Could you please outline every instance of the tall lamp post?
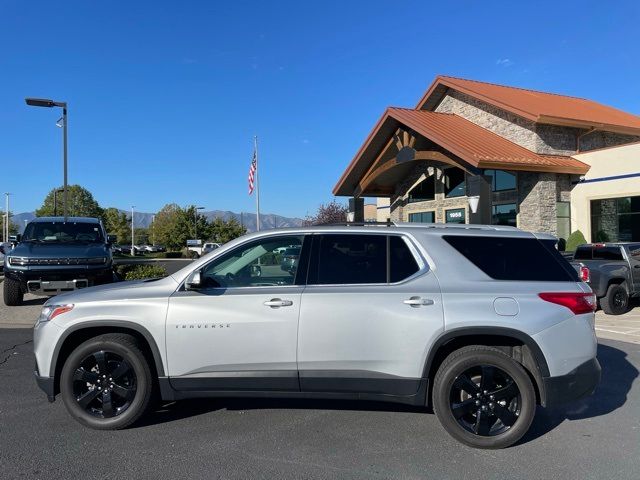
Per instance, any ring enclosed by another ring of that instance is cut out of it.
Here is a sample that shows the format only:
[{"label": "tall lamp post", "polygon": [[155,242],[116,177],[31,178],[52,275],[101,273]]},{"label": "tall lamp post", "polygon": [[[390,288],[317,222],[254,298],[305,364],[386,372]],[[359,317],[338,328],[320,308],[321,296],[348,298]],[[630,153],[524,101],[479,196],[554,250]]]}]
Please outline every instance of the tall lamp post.
[{"label": "tall lamp post", "polygon": [[10,233],[9,226],[10,219],[9,212],[9,197],[11,193],[5,191],[5,211],[3,227],[3,241],[8,243],[9,237],[9,231]]},{"label": "tall lamp post", "polygon": [[48,99],[30,98],[25,98],[26,104],[30,106],[50,108],[55,107],[61,107],[63,111],[62,123],[63,131],[63,160],[64,182],[63,186],[64,196],[64,203],[63,210],[65,223],[67,219],[67,103]]},{"label": "tall lamp post", "polygon": [[131,208],[131,253],[130,251],[131,256],[135,256],[134,249],[134,211],[135,205],[132,205]]},{"label": "tall lamp post", "polygon": [[203,210],[206,208],[202,206],[197,206],[199,207],[194,207],[194,240],[197,240],[197,218],[198,210]]}]

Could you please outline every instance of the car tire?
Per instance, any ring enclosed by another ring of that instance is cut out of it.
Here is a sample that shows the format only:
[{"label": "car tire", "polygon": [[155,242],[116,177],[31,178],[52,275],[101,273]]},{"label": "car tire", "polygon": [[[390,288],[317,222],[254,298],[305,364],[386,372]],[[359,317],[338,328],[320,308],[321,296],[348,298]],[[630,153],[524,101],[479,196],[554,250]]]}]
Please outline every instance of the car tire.
[{"label": "car tire", "polygon": [[4,281],[3,292],[3,297],[5,305],[10,306],[18,306],[23,304],[23,298],[24,294],[21,287],[20,282],[10,278],[5,277]]},{"label": "car tire", "polygon": [[135,337],[125,334],[104,334],[88,340],[80,345],[69,355],[62,368],[60,380],[60,390],[64,405],[72,417],[85,426],[101,430],[116,430],[128,427],[140,418],[150,406],[154,385],[149,364]]},{"label": "car tire", "polygon": [[475,448],[492,449],[505,448],[514,444],[527,432],[534,418],[536,406],[536,395],[530,377],[522,366],[499,349],[487,346],[476,345],[464,347],[451,353],[441,364],[435,377],[432,396],[434,411],[445,430],[455,439],[462,443]]},{"label": "car tire", "polygon": [[600,305],[605,314],[612,315],[620,315],[626,313],[629,309],[629,296],[625,287],[621,284],[611,284],[608,288],[605,296],[600,299]]},{"label": "car tire", "polygon": [[200,256],[199,255],[197,252],[191,252],[190,256],[192,260],[196,260],[199,259]]}]

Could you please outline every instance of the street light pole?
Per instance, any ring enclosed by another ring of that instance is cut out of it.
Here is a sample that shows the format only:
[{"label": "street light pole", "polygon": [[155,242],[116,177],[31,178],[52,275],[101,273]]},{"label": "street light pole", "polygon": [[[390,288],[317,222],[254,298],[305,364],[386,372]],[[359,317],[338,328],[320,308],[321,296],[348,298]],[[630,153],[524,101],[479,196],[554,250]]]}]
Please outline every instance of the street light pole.
[{"label": "street light pole", "polygon": [[68,211],[67,209],[68,205],[67,200],[68,200],[67,193],[67,149],[67,103],[48,99],[30,98],[25,99],[27,105],[32,106],[49,108],[56,107],[61,107],[63,110],[63,118],[62,116],[63,124],[62,126],[63,130],[63,179],[64,183],[63,187],[64,195],[64,220],[66,223]]},{"label": "street light pole", "polygon": [[135,256],[134,249],[134,210],[135,206],[133,204],[131,207],[131,237],[132,235],[131,242],[131,253],[130,251],[131,256]]},{"label": "street light pole", "polygon": [[197,214],[198,210],[202,210],[206,207],[199,206],[201,207],[195,207],[194,205],[194,240],[197,240]]},{"label": "street light pole", "polygon": [[9,196],[12,195],[8,192],[5,192],[5,215],[4,217],[5,219],[3,227],[3,240],[4,242],[8,242],[9,236]]}]

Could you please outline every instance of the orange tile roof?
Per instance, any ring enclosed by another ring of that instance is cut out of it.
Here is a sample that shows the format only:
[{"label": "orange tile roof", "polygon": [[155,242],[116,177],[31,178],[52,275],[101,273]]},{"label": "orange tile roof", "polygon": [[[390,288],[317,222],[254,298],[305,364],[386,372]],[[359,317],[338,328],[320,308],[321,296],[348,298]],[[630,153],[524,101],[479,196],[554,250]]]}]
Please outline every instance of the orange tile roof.
[{"label": "orange tile roof", "polygon": [[383,147],[399,127],[405,126],[440,146],[474,167],[480,168],[579,174],[584,174],[589,170],[589,166],[571,157],[538,154],[516,144],[457,115],[400,108],[388,108],[379,121],[332,191],[336,195],[352,195],[354,190]]},{"label": "orange tile roof", "polygon": [[600,103],[586,99],[494,84],[446,76],[438,76],[420,101],[417,108],[423,108],[428,101],[432,101],[443,95],[444,87],[451,88],[535,122],[549,124],[571,126],[581,128],[594,128],[609,131],[630,134],[640,134],[640,117]]}]

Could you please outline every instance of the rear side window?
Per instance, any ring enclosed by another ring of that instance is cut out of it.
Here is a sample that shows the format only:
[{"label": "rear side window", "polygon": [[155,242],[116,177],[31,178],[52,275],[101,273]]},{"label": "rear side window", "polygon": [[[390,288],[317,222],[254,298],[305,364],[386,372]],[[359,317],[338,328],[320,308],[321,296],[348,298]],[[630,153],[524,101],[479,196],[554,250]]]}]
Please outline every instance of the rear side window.
[{"label": "rear side window", "polygon": [[544,242],[534,238],[485,237],[469,236],[449,236],[442,236],[449,244],[491,278],[498,280],[531,281],[578,281],[577,273],[555,248],[552,242]]},{"label": "rear side window", "polygon": [[383,283],[387,282],[386,267],[386,236],[380,235],[324,235],[319,238],[317,273],[317,284],[344,284]]},{"label": "rear side window", "polygon": [[591,245],[578,248],[574,257],[575,260],[623,260],[621,249],[621,247],[617,246]]},{"label": "rear side window", "polygon": [[396,236],[390,236],[390,282],[393,283],[401,281],[418,272],[419,267],[411,251],[404,240],[400,237]]},{"label": "rear side window", "polygon": [[419,266],[409,248],[403,239],[397,236],[349,234],[329,234],[317,236],[314,241],[314,248],[313,259],[309,274],[309,284],[379,284],[399,282],[418,272]]}]

